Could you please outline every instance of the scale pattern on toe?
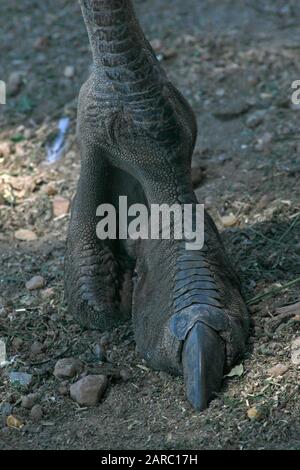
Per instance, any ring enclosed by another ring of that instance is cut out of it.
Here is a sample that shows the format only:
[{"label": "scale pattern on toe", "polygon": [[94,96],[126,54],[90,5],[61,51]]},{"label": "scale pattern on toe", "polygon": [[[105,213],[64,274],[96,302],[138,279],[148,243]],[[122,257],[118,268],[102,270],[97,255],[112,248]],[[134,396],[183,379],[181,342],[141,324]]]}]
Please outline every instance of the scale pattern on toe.
[{"label": "scale pattern on toe", "polygon": [[172,332],[179,340],[184,341],[196,322],[202,322],[216,332],[223,338],[226,349],[226,366],[229,368],[243,352],[248,331],[249,322],[247,309],[240,293],[239,281],[231,266],[230,262],[227,257],[222,243],[213,223],[206,213],[206,222],[205,245],[201,251],[187,251],[181,244],[173,293],[173,313],[169,323]]},{"label": "scale pattern on toe", "polygon": [[152,242],[151,250],[144,244],[144,251],[138,264],[138,276],[140,280],[134,294],[134,324],[138,348],[150,365],[157,369],[162,369],[172,373],[184,375],[188,399],[196,409],[204,409],[215,392],[219,391],[224,371],[230,368],[244,351],[248,332],[249,321],[247,309],[242,297],[238,279],[232,268],[214,224],[206,214],[205,223],[205,242],[202,250],[192,251],[185,251],[185,241],[164,241],[165,246],[159,246]]}]

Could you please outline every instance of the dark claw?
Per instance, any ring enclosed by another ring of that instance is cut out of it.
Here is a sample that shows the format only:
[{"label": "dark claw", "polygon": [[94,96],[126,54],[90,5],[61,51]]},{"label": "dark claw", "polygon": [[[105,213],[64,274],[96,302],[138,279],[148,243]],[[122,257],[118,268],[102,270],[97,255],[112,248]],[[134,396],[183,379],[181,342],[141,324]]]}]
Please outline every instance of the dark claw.
[{"label": "dark claw", "polygon": [[187,398],[191,404],[195,409],[200,411],[205,409],[215,393],[219,391],[221,386],[223,376],[225,360],[225,353],[224,344],[219,335],[209,327],[203,323],[197,322],[189,332],[184,343],[182,353],[182,361]]}]

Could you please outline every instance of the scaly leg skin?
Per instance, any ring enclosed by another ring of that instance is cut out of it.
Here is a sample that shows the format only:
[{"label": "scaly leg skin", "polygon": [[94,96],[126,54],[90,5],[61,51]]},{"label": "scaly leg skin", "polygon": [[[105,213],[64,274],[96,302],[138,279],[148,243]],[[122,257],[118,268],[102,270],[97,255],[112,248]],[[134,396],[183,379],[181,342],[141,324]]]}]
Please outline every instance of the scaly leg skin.
[{"label": "scaly leg skin", "polygon": [[94,148],[83,145],[83,139],[81,139],[82,168],[76,196],[73,204],[67,244],[67,252],[65,258],[65,293],[68,303],[69,311],[84,327],[91,328],[109,329],[117,325],[120,321],[122,316],[120,310],[120,294],[121,286],[120,279],[121,269],[114,252],[115,247],[111,241],[103,242],[98,239],[96,233],[96,208],[103,201],[108,202],[108,190],[106,182],[109,172],[108,166]]},{"label": "scaly leg skin", "polygon": [[[82,162],[81,176],[72,213],[66,261],[66,288],[70,311],[86,326],[106,329],[112,327],[124,318],[120,294],[124,272],[130,271],[130,257],[122,255],[121,242],[100,242],[96,237],[96,208],[98,204],[115,201],[118,195],[128,194],[131,202],[145,202],[149,204],[197,204],[191,183],[190,164],[197,132],[195,119],[192,111],[184,99],[168,80],[139,26],[130,0],[80,0],[93,52],[94,68],[90,78],[82,88],[79,100],[78,131]],[[232,366],[244,350],[248,331],[248,313],[240,292],[239,282],[226,255],[216,228],[210,217],[205,215],[205,243],[203,249],[196,251],[186,251],[185,240],[141,240],[136,245],[136,272],[132,303],[132,312],[137,348],[153,368],[184,376],[187,398],[195,409],[201,410],[207,407],[210,400],[220,388],[224,371]],[[122,175],[123,184],[116,175]]]}]

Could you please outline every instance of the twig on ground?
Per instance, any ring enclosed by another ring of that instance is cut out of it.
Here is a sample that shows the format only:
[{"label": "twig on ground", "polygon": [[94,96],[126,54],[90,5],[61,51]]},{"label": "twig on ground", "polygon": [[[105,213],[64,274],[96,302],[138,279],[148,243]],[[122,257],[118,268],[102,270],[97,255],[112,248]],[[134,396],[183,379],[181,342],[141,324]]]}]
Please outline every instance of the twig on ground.
[{"label": "twig on ground", "polygon": [[300,283],[300,277],[290,281],[282,286],[272,289],[269,291],[258,295],[248,300],[247,303],[248,306],[254,305],[260,301],[268,299],[273,297],[274,296],[278,293],[282,291],[299,283]]}]

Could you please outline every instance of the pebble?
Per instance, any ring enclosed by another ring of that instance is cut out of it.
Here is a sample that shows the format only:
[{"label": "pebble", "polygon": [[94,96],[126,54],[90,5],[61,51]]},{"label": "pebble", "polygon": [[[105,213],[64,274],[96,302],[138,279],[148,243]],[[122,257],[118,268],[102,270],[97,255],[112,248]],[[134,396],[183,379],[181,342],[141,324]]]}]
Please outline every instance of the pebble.
[{"label": "pebble", "polygon": [[72,378],[76,375],[81,373],[83,369],[83,364],[79,359],[73,358],[64,358],[59,360],[58,360],[55,366],[54,373],[55,376],[59,378]]},{"label": "pebble", "polygon": [[152,47],[155,52],[160,52],[162,50],[163,46],[163,44],[161,40],[156,38],[157,39],[153,39],[150,43]]},{"label": "pebble", "polygon": [[254,406],[247,410],[247,416],[252,420],[259,420],[262,416],[261,412]]},{"label": "pebble", "polygon": [[278,364],[268,370],[268,376],[274,377],[275,378],[283,375],[287,372],[289,368],[288,366],[281,363]]},{"label": "pebble", "polygon": [[105,350],[108,349],[108,348],[110,344],[110,339],[109,335],[103,335],[100,340],[100,344]]},{"label": "pebble", "polygon": [[103,375],[88,375],[70,386],[70,394],[71,398],[79,404],[85,406],[90,406],[95,405],[99,402],[103,395],[107,387],[108,381],[107,377]]},{"label": "pebble", "polygon": [[231,227],[237,224],[238,220],[236,216],[235,215],[231,213],[232,214],[221,217],[221,221],[224,227]]},{"label": "pebble", "polygon": [[264,110],[259,110],[250,114],[246,121],[246,125],[250,128],[254,128],[261,124],[263,122],[266,111]]},{"label": "pebble", "polygon": [[38,275],[33,277],[28,281],[27,281],[25,285],[27,290],[31,291],[34,290],[42,289],[45,285],[45,280],[42,276]]},{"label": "pebble", "polygon": [[18,229],[14,234],[15,238],[21,241],[36,241],[37,239],[37,235],[32,230],[26,229]]},{"label": "pebble", "polygon": [[263,195],[258,203],[258,206],[257,204],[258,209],[266,209],[270,202],[270,196],[266,194],[264,195]]},{"label": "pebble", "polygon": [[0,414],[1,420],[0,425],[1,423],[4,427],[6,425],[6,421],[8,416],[11,415],[13,408],[12,404],[10,403],[5,402],[0,405]]},{"label": "pebble", "polygon": [[55,217],[59,217],[67,214],[69,210],[70,205],[70,201],[60,196],[56,196],[53,200],[53,214]]},{"label": "pebble", "polygon": [[37,341],[35,341],[32,345],[30,351],[33,355],[37,355],[42,353],[45,348],[45,346],[41,343]]},{"label": "pebble", "polygon": [[250,109],[251,105],[246,101],[241,98],[240,99],[221,101],[220,102],[217,109],[213,110],[213,115],[218,118],[222,120],[227,120],[236,118],[241,115],[246,113]]},{"label": "pebble", "polygon": [[70,390],[68,382],[64,382],[62,383],[61,383],[58,389],[58,393],[63,396],[65,396],[69,395]]},{"label": "pebble", "polygon": [[171,48],[168,48],[163,50],[163,56],[165,60],[168,60],[176,57],[177,55],[177,53],[175,49]]},{"label": "pebble", "polygon": [[30,395],[22,396],[21,401],[21,407],[26,409],[31,410],[33,407],[37,398],[37,395],[35,394],[28,394]]},{"label": "pebble", "polygon": [[64,76],[69,79],[74,77],[75,73],[75,67],[73,66],[66,66],[64,72]]},{"label": "pebble", "polygon": [[300,337],[298,337],[292,342],[291,351],[291,360],[294,365],[299,365],[300,363]]},{"label": "pebble", "polygon": [[255,147],[256,150],[261,151],[267,148],[272,141],[273,137],[272,133],[266,132],[259,138]]},{"label": "pebble", "polygon": [[8,142],[2,141],[4,142],[0,142],[0,157],[5,158],[5,159],[9,157],[11,153],[12,147],[10,142]]},{"label": "pebble", "polygon": [[37,422],[42,419],[43,415],[43,410],[41,406],[39,405],[34,405],[31,410],[30,413],[30,419],[35,422]]},{"label": "pebble", "polygon": [[119,373],[120,374],[120,378],[125,382],[126,382],[130,379],[131,375],[129,371],[126,369],[121,369]]},{"label": "pebble", "polygon": [[24,130],[24,138],[27,140],[33,139],[32,138],[34,134],[33,130],[28,128]]},{"label": "pebble", "polygon": [[37,38],[35,42],[34,43],[34,48],[37,50],[42,50],[46,49],[49,45],[49,38],[46,36],[42,36],[38,38]]},{"label": "pebble", "polygon": [[100,344],[98,343],[94,345],[93,350],[94,355],[99,359],[99,361],[105,362],[107,358],[106,357],[106,349]]},{"label": "pebble", "polygon": [[9,373],[9,378],[12,384],[19,384],[23,386],[28,386],[31,384],[33,376],[31,374],[20,372],[14,372],[14,371]]},{"label": "pebble", "polygon": [[43,187],[43,191],[47,193],[45,194],[48,194],[48,196],[52,196],[56,195],[58,191],[56,187],[52,184],[50,183],[48,184]]},{"label": "pebble", "polygon": [[8,79],[7,86],[8,94],[11,96],[16,96],[20,91],[23,84],[23,74],[19,72],[12,72],[9,77]]}]

